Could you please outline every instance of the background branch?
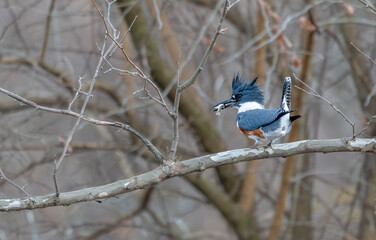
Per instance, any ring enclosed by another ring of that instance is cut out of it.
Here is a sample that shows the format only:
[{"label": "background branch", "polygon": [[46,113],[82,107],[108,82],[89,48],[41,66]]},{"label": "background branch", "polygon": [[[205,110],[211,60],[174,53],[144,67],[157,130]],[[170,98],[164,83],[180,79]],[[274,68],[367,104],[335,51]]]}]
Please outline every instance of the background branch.
[{"label": "background branch", "polygon": [[54,8],[55,2],[55,0],[51,0],[49,8],[47,15],[44,32],[44,35],[41,50],[39,58],[39,62],[40,60],[42,62],[44,59],[48,43],[48,40],[50,32],[50,27],[52,19],[52,13]]},{"label": "background branch", "polygon": [[72,116],[76,118],[80,118],[84,121],[97,125],[104,126],[109,126],[119,128],[119,129],[128,131],[134,135],[142,141],[161,163],[163,159],[163,156],[155,146],[145,137],[139,132],[133,128],[129,125],[118,122],[112,122],[99,120],[81,115],[68,109],[60,109],[42,106],[37,104],[18,95],[5,89],[0,88],[0,92],[1,92],[14,99],[20,103],[25,104],[34,108],[37,110],[60,114]]},{"label": "background branch", "polygon": [[194,172],[202,171],[206,169],[220,166],[226,164],[231,164],[239,162],[276,157],[285,157],[300,154],[321,152],[321,153],[344,152],[365,152],[376,153],[376,139],[366,139],[360,138],[354,140],[342,139],[316,140],[307,140],[283,144],[276,144],[271,148],[267,148],[249,149],[251,148],[233,150],[199,157],[179,162],[169,166],[162,165],[149,172],[101,186],[88,188],[64,193],[60,193],[59,202],[55,202],[55,194],[51,194],[42,196],[35,196],[35,203],[28,199],[0,199],[0,211],[14,211],[30,209],[42,208],[61,205],[65,206],[80,202],[86,202],[115,196],[123,193],[130,192],[157,184],[167,179]]},{"label": "background branch", "polygon": [[15,187],[19,190],[23,192],[27,197],[33,201],[33,199],[31,195],[25,191],[23,187],[21,187],[7,177],[4,173],[0,167],[0,179],[4,179],[4,181],[8,182],[10,184]]},{"label": "background branch", "polygon": [[297,80],[310,90],[313,92],[309,92],[303,89],[298,86],[294,85],[296,88],[308,94],[316,97],[321,99],[331,106],[334,110],[338,113],[349,123],[352,128],[353,138],[355,137],[355,124],[340,110],[332,103],[330,101],[323,97],[316,91],[307,84],[302,81],[294,74],[293,74],[296,80]]}]

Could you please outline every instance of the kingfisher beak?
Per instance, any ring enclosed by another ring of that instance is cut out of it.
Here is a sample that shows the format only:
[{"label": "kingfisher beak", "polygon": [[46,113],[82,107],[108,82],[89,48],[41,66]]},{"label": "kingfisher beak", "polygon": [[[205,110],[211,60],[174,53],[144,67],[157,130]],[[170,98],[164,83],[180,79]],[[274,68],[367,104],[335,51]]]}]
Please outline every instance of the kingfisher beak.
[{"label": "kingfisher beak", "polygon": [[226,100],[215,105],[211,108],[213,112],[218,112],[218,113],[222,110],[228,107],[231,107],[234,103],[238,102],[234,99],[229,99],[227,100]]}]

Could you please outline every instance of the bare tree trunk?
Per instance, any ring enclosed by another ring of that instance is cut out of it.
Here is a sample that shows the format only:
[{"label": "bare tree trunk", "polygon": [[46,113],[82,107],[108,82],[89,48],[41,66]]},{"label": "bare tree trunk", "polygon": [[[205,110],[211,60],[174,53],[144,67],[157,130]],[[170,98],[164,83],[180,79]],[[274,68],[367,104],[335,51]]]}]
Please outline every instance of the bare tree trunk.
[{"label": "bare tree trunk", "polygon": [[[313,177],[305,177],[302,179],[297,181],[292,187],[293,191],[292,192],[292,212],[295,212],[295,220],[293,217],[292,226],[292,239],[301,239],[310,240],[314,238],[312,227],[308,225],[312,219],[312,203]],[[307,83],[309,80],[309,75],[311,67],[312,54],[314,50],[314,39],[315,31],[303,31],[303,35],[302,42],[303,44],[301,52],[305,53],[302,60],[302,68],[300,76],[301,80]],[[311,170],[312,160],[309,154],[305,155],[295,157],[295,175],[303,175]],[[309,112],[305,109],[301,108],[304,118],[300,119],[299,130],[301,139],[308,139],[309,133],[308,135],[309,128],[307,127],[309,114],[303,114]],[[309,12],[307,16],[312,24],[313,20],[312,12]],[[301,107],[305,107],[302,104]]]},{"label": "bare tree trunk", "polygon": [[[282,227],[283,215],[286,205],[288,194],[290,187],[290,179],[293,173],[295,158],[302,157],[301,161],[308,162],[301,165],[301,171],[305,171],[309,166],[309,158],[305,156],[296,156],[287,157],[283,166],[283,170],[281,184],[279,191],[277,203],[275,207],[275,212],[269,235],[268,240],[274,240],[278,239]],[[306,197],[310,195],[309,190],[307,191],[300,185],[297,195],[292,197],[298,198],[294,202],[299,202],[296,210],[297,212],[297,219],[306,219],[311,217],[311,209],[310,211],[311,200]],[[293,142],[299,140],[302,136],[305,140],[305,135],[303,129],[305,129],[305,123],[304,119],[300,119],[294,123],[294,125],[288,139],[288,142]],[[300,78],[303,82],[307,82],[310,67],[311,57],[310,53],[303,56],[302,67]],[[303,107],[304,107],[305,93],[296,91],[293,95],[292,98],[293,109],[297,109],[304,112]],[[310,52],[313,50],[314,32],[307,32],[303,38],[305,40],[302,49],[305,51]],[[295,226],[293,231],[293,235],[300,236],[300,233],[307,230],[305,226]],[[304,238],[292,238],[295,239],[312,239],[312,231],[310,230],[305,233]],[[298,82],[297,85],[302,88],[304,87],[302,83]]]},{"label": "bare tree trunk", "polygon": [[[359,38],[360,34],[355,25],[351,24],[344,24],[340,27],[343,39],[341,49],[348,61],[350,65],[355,86],[357,90],[360,102],[366,121],[368,121],[371,116],[375,115],[376,105],[376,100],[374,95],[367,106],[365,105],[367,97],[368,97],[374,85],[370,73],[371,69],[367,67],[368,63],[368,59],[357,50],[353,45],[353,44],[359,48],[362,48],[362,40]],[[376,154],[365,154],[363,170],[361,174],[363,177],[358,181],[362,181],[362,189],[361,191],[364,195],[360,198],[363,199],[361,213],[361,219],[359,225],[359,239],[362,240],[374,239],[376,232],[376,216],[374,213],[374,208],[376,196],[376,191],[375,187],[376,181]],[[376,136],[376,127],[373,123],[369,128],[365,134],[369,136]],[[371,68],[375,68],[374,64]]]}]

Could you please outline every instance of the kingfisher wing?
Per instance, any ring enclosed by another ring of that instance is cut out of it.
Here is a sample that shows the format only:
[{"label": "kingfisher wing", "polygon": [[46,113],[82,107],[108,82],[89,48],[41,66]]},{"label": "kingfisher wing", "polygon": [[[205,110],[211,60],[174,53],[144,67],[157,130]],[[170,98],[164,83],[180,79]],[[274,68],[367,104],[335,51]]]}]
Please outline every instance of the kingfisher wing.
[{"label": "kingfisher wing", "polygon": [[253,130],[261,128],[259,127],[264,127],[278,120],[284,115],[290,113],[285,111],[280,108],[276,108],[278,109],[257,109],[244,112],[238,114],[237,116],[237,120],[238,126],[245,130]]}]

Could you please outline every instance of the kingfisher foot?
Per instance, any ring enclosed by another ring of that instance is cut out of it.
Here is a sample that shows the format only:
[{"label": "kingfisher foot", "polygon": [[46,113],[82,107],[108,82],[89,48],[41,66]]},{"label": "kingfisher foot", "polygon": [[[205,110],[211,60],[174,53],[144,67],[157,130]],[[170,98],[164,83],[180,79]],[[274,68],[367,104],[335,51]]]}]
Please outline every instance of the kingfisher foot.
[{"label": "kingfisher foot", "polygon": [[271,140],[268,144],[263,146],[264,148],[265,149],[269,147],[272,149],[273,149],[272,145],[272,141]]}]

